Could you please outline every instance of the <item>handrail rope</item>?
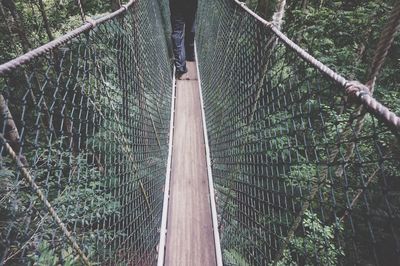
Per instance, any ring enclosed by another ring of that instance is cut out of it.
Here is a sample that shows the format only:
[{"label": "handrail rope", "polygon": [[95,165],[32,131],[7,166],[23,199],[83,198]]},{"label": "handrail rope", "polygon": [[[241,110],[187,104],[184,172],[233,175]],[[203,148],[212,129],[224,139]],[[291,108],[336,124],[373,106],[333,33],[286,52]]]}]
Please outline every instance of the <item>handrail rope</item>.
[{"label": "handrail rope", "polygon": [[[357,100],[372,114],[386,122],[391,129],[400,130],[400,118],[372,97],[367,86],[355,81],[348,81],[343,77],[335,72],[313,57],[283,34],[273,22],[267,22],[251,10],[243,3],[235,0],[236,3],[256,19],[272,30],[275,34],[283,42],[305,60],[336,82],[339,83],[351,100]],[[285,242],[279,251],[275,260],[275,265],[281,258],[289,240],[293,237],[294,232],[300,223],[302,215],[309,206],[310,199],[313,198],[319,187],[318,185],[313,187],[300,212],[293,224],[289,230],[288,235]],[[337,147],[332,153],[330,157],[330,161],[335,160],[339,150]],[[328,167],[324,167],[321,172],[323,176],[327,176],[328,172]],[[386,45],[380,45],[386,48],[386,55],[389,48],[387,42]],[[386,37],[388,34],[383,33],[386,40],[391,38]],[[391,18],[399,16],[392,15]],[[382,60],[376,60],[382,63]],[[392,18],[390,21],[393,22]],[[376,76],[377,72],[374,73]]]},{"label": "handrail rope", "polygon": [[[297,52],[301,52],[301,56],[308,62],[310,58],[313,62],[309,62],[311,63],[327,75],[332,78],[342,86],[347,94],[353,98],[359,99],[368,109],[371,113],[375,113],[379,117],[383,115],[386,115],[385,121],[394,121],[395,128],[400,128],[400,119],[393,113],[388,110],[388,109],[378,102],[368,94],[365,86],[357,82],[350,82],[345,79],[324,65],[306,52],[290,40],[285,35],[275,28],[276,32],[274,31],[279,38],[284,41],[286,40],[288,45],[293,45],[289,47]],[[301,222],[301,218],[309,206],[310,200],[315,196],[319,189],[319,185],[315,185],[311,190],[299,214],[295,220],[288,233],[287,240],[283,245],[279,251],[275,263],[279,261],[289,241],[293,236],[296,229]],[[274,29],[274,25],[266,21],[245,6],[245,4],[235,0],[241,7],[247,11],[262,23],[268,27]],[[329,161],[334,161],[339,153],[339,149],[335,148],[332,152]],[[321,171],[321,176],[327,177],[329,168],[325,166]],[[237,167],[233,173],[237,175]],[[251,122],[253,114],[252,114],[250,120]],[[372,105],[372,109],[368,107]]]},{"label": "handrail rope", "polygon": [[[358,82],[349,81],[315,58],[291,40],[284,34],[272,23],[267,21],[248,8],[245,3],[241,2],[238,0],[233,1],[245,11],[267,27],[285,44],[307,62],[338,84],[340,85],[346,94],[363,105],[368,111],[384,122],[393,130],[400,131],[400,117],[398,116],[380,103],[368,93],[365,93],[366,86]],[[351,87],[351,90],[347,89]],[[349,92],[353,92],[350,95]]]},{"label": "handrail rope", "polygon": [[66,43],[80,34],[92,29],[105,22],[123,13],[129,9],[137,0],[130,0],[126,5],[122,5],[119,9],[109,14],[97,19],[90,18],[86,19],[86,23],[79,27],[61,36],[54,40],[32,50],[20,56],[5,63],[0,65],[0,75],[6,74],[14,70],[19,67],[28,63],[32,60]]},{"label": "handrail rope", "polygon": [[63,223],[55,210],[51,204],[47,199],[42,191],[39,187],[35,182],[31,175],[28,171],[15,152],[9,144],[1,132],[0,135],[0,139],[3,143],[3,145],[6,151],[12,158],[16,162],[18,167],[20,170],[23,177],[30,185],[39,197],[40,199],[47,208],[55,221],[72,245],[72,246],[81,258],[85,265],[90,266],[91,264],[88,258],[79,246],[72,236],[71,232],[67,228],[65,224]]},{"label": "handrail rope", "polygon": [[[381,35],[376,49],[368,76],[367,88],[363,88],[363,91],[357,90],[357,88],[354,92],[354,86],[350,85],[347,89],[347,93],[361,93],[368,94],[372,96],[374,91],[375,85],[376,80],[383,65],[386,59],[388,52],[394,41],[395,36],[397,32],[400,28],[400,2],[397,2],[393,8],[388,21]],[[354,113],[354,117],[357,117],[355,125],[354,134],[357,137],[361,131],[363,127],[366,113],[365,111],[366,107],[362,105],[356,109]],[[353,141],[346,149],[346,153],[344,157],[345,161],[349,160],[353,153],[354,152],[355,144]],[[385,108],[383,105],[378,108]]]},{"label": "handrail rope", "polygon": [[[383,113],[390,115],[390,111],[377,101],[369,103],[366,101],[374,100],[372,97],[374,83],[386,57],[387,53],[393,42],[395,34],[400,24],[400,3],[393,9],[388,23],[383,32],[375,54],[369,81],[366,86],[356,81],[348,82],[345,93],[349,96],[349,100],[359,99],[363,103],[353,113],[353,117],[357,117],[353,131],[350,127],[354,120],[350,120],[347,125],[346,129],[339,138],[344,137],[350,138],[352,134],[357,137],[362,129],[366,115],[365,108],[373,114],[377,108]],[[289,243],[294,236],[295,232],[300,224],[305,211],[309,208],[311,202],[316,195],[321,185],[328,176],[328,167],[326,166],[321,171],[322,177],[319,181],[320,184],[316,184],[311,188],[310,192],[302,206],[287,234],[285,241],[282,245],[277,254],[274,265],[277,265]],[[356,144],[352,141],[346,148],[345,154],[342,161],[345,163],[352,157]],[[336,162],[339,151],[339,145],[333,149],[329,159],[330,163]],[[355,205],[360,196],[365,190],[365,188],[361,188],[351,202],[349,210]],[[370,176],[364,186],[368,186],[375,177],[380,168],[379,165],[372,176]],[[344,170],[344,166],[339,166],[335,173],[336,177],[342,177]],[[348,215],[347,209],[344,215],[337,221],[342,223],[347,214]],[[376,105],[375,108],[370,109],[369,105]],[[393,118],[395,124],[397,119]],[[391,120],[391,116],[386,119]]]},{"label": "handrail rope", "polygon": [[241,2],[238,0],[234,0],[241,8],[267,27],[271,29],[274,34],[284,43],[290,48],[295,51],[298,55],[311,64],[326,75],[342,86],[345,87],[347,80],[343,77],[322,63],[307,52],[296,44],[285,35],[275,26],[273,22],[269,22],[264,19],[247,7],[245,3]]},{"label": "handrail rope", "polygon": [[[368,101],[368,99],[363,97],[372,96],[376,80],[387,56],[388,51],[393,43],[395,34],[400,29],[400,1],[393,8],[388,21],[382,33],[376,49],[371,68],[369,71],[369,76],[367,86],[354,82],[350,83],[346,90],[347,94],[355,98],[362,98],[362,100]],[[356,137],[359,135],[363,127],[366,113],[365,109],[367,109],[364,105],[360,105],[353,113],[353,119],[356,118],[356,122],[353,130],[351,133],[349,127],[342,135],[347,135],[349,138],[352,133]],[[345,153],[343,157],[343,162],[347,163],[353,155],[356,144],[353,141],[347,145]],[[344,166],[340,166],[335,173],[337,177],[341,177],[344,172]],[[352,205],[350,207],[355,204],[360,195],[366,190],[363,188],[352,201]],[[366,186],[372,181],[376,174],[373,174],[364,185]],[[376,108],[384,109],[385,107],[382,105]],[[354,120],[350,120],[348,124],[350,126]],[[345,215],[341,218],[341,222],[344,219]],[[374,113],[374,110],[370,111]]]},{"label": "handrail rope", "polygon": [[[13,70],[18,67],[47,52],[67,42],[82,33],[94,28],[99,24],[103,23],[127,10],[136,0],[131,0],[127,5],[108,15],[97,20],[90,18],[85,19],[85,15],[80,0],[77,0],[82,20],[85,24],[74,30],[60,37],[55,40],[33,50],[19,57],[4,64],[0,65],[0,74],[3,74]],[[34,181],[32,177],[14,151],[1,133],[0,135],[0,139],[3,143],[6,150],[17,164],[20,170],[22,175],[28,182],[47,208],[55,221],[80,257],[85,265],[91,265],[91,264],[88,258],[73,238],[71,233],[61,220],[57,213],[38,186]],[[144,189],[142,185],[142,190]]]}]

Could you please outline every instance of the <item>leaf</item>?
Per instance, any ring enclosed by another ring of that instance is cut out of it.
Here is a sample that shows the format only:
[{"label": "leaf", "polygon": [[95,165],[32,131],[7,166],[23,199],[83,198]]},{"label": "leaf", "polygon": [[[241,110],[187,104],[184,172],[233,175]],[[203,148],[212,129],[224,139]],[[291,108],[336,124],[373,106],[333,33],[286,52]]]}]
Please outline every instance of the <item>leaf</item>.
[{"label": "leaf", "polygon": [[224,250],[224,256],[226,265],[230,265],[245,266],[250,266],[250,264],[246,262],[245,258],[243,258],[241,254],[240,254],[235,250],[232,249],[228,250]]},{"label": "leaf", "polygon": [[14,177],[14,172],[8,169],[1,169],[0,172],[0,178]]}]

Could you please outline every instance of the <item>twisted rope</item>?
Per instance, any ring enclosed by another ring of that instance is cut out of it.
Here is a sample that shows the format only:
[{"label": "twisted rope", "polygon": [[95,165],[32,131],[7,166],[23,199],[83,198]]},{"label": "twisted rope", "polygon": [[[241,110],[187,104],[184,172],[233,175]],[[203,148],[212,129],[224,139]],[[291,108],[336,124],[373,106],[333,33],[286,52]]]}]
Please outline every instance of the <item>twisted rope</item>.
[{"label": "twisted rope", "polygon": [[369,79],[368,79],[371,84],[371,94],[373,93],[375,81],[385,61],[388,51],[392,45],[397,31],[400,29],[400,1],[398,1],[394,6],[390,15],[389,20],[386,26],[382,32],[380,39],[378,43],[377,47],[369,73]]},{"label": "twisted rope", "polygon": [[[322,63],[291,40],[285,35],[272,23],[265,20],[247,7],[244,3],[237,0],[233,1],[243,9],[243,10],[270,29],[286,46],[295,52],[295,53],[322,73],[341,86],[345,93],[349,93],[347,89],[353,82],[349,81],[339,74],[334,71],[330,68]],[[393,130],[397,131],[400,130],[398,123],[399,117],[381,104],[375,99],[371,95],[367,96],[363,94],[358,94],[357,99],[362,106],[376,117],[381,120]],[[392,13],[389,25],[383,32],[382,36],[384,37],[380,43],[384,43],[384,40],[388,41],[394,38],[395,31],[399,26],[400,6],[397,2]],[[376,61],[375,59],[377,65],[371,70],[371,73],[376,73],[376,70],[380,69],[383,63],[381,54],[386,55],[390,45],[386,44],[381,44],[377,52]],[[364,90],[360,86],[359,90]]]},{"label": "twisted rope", "polygon": [[[266,78],[268,70],[268,62],[269,62],[273,52],[274,52],[275,48],[278,43],[278,41],[277,37],[273,35],[266,45],[266,47],[270,47],[267,52],[265,63],[261,71],[260,79],[258,83],[258,87],[255,100],[254,101],[249,121],[248,126],[252,123],[257,106],[260,99],[262,90],[266,81]],[[275,27],[280,28],[282,24],[284,13],[286,2],[286,0],[280,0],[277,4],[276,12],[274,13],[273,18],[273,23]]]},{"label": "twisted rope", "polygon": [[80,0],[77,0],[77,2],[79,9],[81,18],[84,23],[85,21],[85,14],[83,8],[83,7]]},{"label": "twisted rope", "polygon": [[[350,97],[362,104],[354,112],[354,117],[357,117],[355,125],[354,135],[358,136],[363,128],[366,112],[374,113],[376,117],[388,122],[393,131],[400,131],[400,118],[398,117],[392,112],[373,98],[372,95],[374,91],[375,83],[380,71],[383,66],[389,50],[393,43],[396,33],[400,27],[400,1],[393,8],[388,21],[381,35],[369,72],[368,81],[366,86],[354,81],[350,82],[346,85],[346,92]],[[356,143],[352,142],[347,146],[344,158],[344,162],[347,162],[353,155]],[[340,177],[343,173],[343,169],[338,169],[337,174]]]},{"label": "twisted rope", "polygon": [[280,31],[282,25],[285,9],[286,4],[286,0],[281,0],[277,3],[277,7],[276,11],[273,16],[272,20],[273,20],[272,22],[276,28],[277,27]]},{"label": "twisted rope", "polygon": [[67,229],[66,225],[62,222],[57,213],[45,196],[44,194],[35,182],[30,174],[23,164],[20,159],[4,137],[0,132],[0,138],[6,151],[17,164],[22,176],[30,185],[33,190],[38,196],[45,206],[46,206],[54,220],[61,229],[66,238],[68,239],[72,246],[81,258],[85,265],[90,266],[91,264],[88,258],[79,246],[72,236],[71,232]]},{"label": "twisted rope", "polygon": [[[332,80],[340,85],[344,91],[351,99],[360,103],[362,108],[364,108],[380,120],[384,122],[394,131],[400,132],[400,117],[381,104],[372,96],[373,90],[373,84],[382,66],[388,51],[394,39],[395,33],[399,26],[400,20],[400,2],[396,4],[390,18],[388,25],[383,32],[378,46],[370,76],[372,77],[373,82],[369,82],[370,88],[358,82],[353,81],[349,81],[322,63],[292,41],[280,31],[281,24],[277,22],[282,19],[282,13],[277,13],[272,23],[266,21],[248,8],[242,2],[235,0],[238,5],[257,20],[267,27],[288,47],[298,55]],[[276,256],[274,264],[277,265],[290,241],[294,236],[295,232],[300,224],[305,211],[309,208],[311,201],[317,193],[320,185],[316,184],[312,188],[288,232],[286,239]],[[329,157],[329,162],[335,162],[339,153],[339,147],[334,149]],[[361,130],[364,118],[359,116],[356,126],[356,132]],[[325,166],[321,172],[324,180],[328,175],[329,166]]]},{"label": "twisted rope", "polygon": [[[380,103],[372,96],[371,90],[367,86],[360,83],[356,81],[349,81],[346,85],[346,94],[352,99],[361,103],[364,108],[369,112],[375,115],[379,119],[386,122],[386,123],[392,130],[400,132],[400,118],[396,114]],[[361,112],[362,116],[357,119],[356,130],[356,134],[358,134],[361,128],[361,124],[365,117],[365,114],[362,114],[362,110]],[[360,129],[357,128],[360,127]]]},{"label": "twisted rope", "polygon": [[[361,132],[364,122],[366,113],[364,109],[373,114],[379,119],[383,121],[394,131],[400,132],[400,118],[394,113],[377,101],[372,95],[376,78],[385,60],[387,53],[393,42],[395,34],[400,25],[400,1],[394,8],[390,17],[388,24],[383,32],[376,51],[370,73],[370,77],[369,86],[364,85],[357,81],[347,81],[345,85],[345,92],[348,96],[350,101],[360,102],[361,106],[355,112],[357,118],[353,135],[357,136]],[[286,249],[290,241],[294,236],[295,232],[300,224],[302,217],[317,193],[320,185],[314,185],[295,220],[289,230],[285,241],[279,251],[275,260],[275,265],[279,262],[283,255],[284,250]],[[344,161],[346,162],[351,158],[356,144],[353,141],[347,148],[344,157]],[[330,162],[336,162],[339,149],[335,148],[330,157]],[[323,180],[325,180],[328,174],[328,167],[325,167],[322,172]],[[351,206],[355,204],[358,198],[364,190],[361,190],[352,202]],[[345,169],[341,168],[336,171],[336,175],[340,177]],[[342,136],[348,137],[350,130],[346,130]],[[376,176],[373,174],[371,179]],[[344,217],[339,220],[343,221]]]},{"label": "twisted rope", "polygon": [[85,24],[77,28],[54,40],[31,51],[12,60],[0,65],[0,75],[4,75],[14,70],[23,65],[25,65],[30,62],[34,59],[66,43],[77,36],[96,27],[117,16],[127,11],[137,0],[130,0],[128,3],[117,10],[107,15],[95,20],[91,19],[88,19]]}]

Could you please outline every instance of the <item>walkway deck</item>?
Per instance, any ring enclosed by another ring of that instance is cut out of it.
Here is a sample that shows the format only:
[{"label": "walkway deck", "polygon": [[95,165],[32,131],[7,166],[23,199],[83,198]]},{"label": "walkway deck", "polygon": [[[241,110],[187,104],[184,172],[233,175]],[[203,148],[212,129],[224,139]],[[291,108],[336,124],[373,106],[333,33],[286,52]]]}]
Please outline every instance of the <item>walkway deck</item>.
[{"label": "walkway deck", "polygon": [[169,202],[166,243],[165,265],[186,265],[216,265],[216,258],[210,201],[205,147],[204,140],[199,89],[197,77],[197,72],[195,63],[188,62],[188,74],[189,80],[178,80],[176,84],[175,121],[174,129]]}]

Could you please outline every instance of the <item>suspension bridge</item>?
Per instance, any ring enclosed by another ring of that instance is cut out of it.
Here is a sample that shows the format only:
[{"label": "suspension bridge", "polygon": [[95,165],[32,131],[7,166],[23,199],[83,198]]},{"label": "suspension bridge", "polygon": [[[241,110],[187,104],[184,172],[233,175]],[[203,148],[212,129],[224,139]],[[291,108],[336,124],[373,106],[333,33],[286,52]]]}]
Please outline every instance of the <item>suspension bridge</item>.
[{"label": "suspension bridge", "polygon": [[[400,263],[399,225],[400,221],[400,150],[399,146],[400,118],[373,97],[373,85],[348,80],[313,57],[282,33],[277,25],[264,20],[240,2],[231,0],[200,0],[197,20],[196,63],[190,63],[186,80],[175,80],[160,2],[136,0],[101,18],[88,20],[80,27],[46,44],[0,66],[1,156],[0,167],[0,265],[339,265],[395,265]],[[374,66],[374,81],[399,24],[400,8],[395,7]]]}]

